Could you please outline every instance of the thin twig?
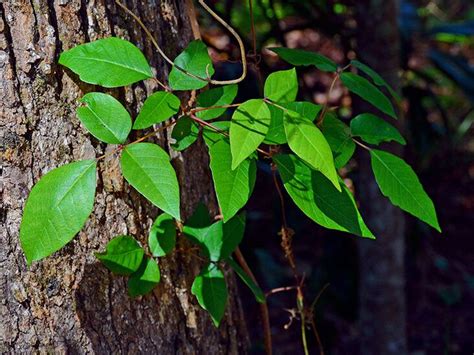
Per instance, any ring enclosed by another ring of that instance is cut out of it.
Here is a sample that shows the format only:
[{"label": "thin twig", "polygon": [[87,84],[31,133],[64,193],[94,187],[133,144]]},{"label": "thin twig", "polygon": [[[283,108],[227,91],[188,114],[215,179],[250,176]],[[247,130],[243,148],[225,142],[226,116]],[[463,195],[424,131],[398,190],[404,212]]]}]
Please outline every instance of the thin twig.
[{"label": "thin twig", "polygon": [[366,145],[360,142],[353,138],[352,139],[356,144],[369,151],[373,150],[372,149]]},{"label": "thin twig", "polygon": [[[265,350],[267,355],[272,355],[272,339],[269,314],[268,307],[266,303],[260,303],[260,311],[262,319],[262,323],[264,332],[264,338]],[[237,261],[245,272],[251,278],[254,283],[258,286],[258,284],[255,277],[242,254],[239,247],[237,247],[234,253]]]},{"label": "thin twig", "polygon": [[297,286],[289,286],[285,287],[281,287],[273,289],[269,291],[265,294],[265,297],[268,297],[274,294],[278,293],[285,292],[298,289],[297,288]]},{"label": "thin twig", "polygon": [[326,100],[321,111],[321,113],[317,121],[317,125],[320,126],[323,124],[325,115],[327,112],[329,104],[330,98],[331,93],[339,77],[339,74],[337,73],[336,72],[329,88],[326,93]]}]

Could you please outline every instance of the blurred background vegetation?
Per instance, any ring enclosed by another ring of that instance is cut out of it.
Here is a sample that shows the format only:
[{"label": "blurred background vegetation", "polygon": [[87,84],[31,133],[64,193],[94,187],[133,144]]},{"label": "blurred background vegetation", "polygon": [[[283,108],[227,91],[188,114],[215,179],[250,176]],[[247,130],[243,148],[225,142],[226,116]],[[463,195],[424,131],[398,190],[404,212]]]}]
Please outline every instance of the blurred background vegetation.
[{"label": "blurred background vegetation", "polygon": [[[436,205],[443,231],[440,235],[405,214],[403,289],[405,308],[404,331],[397,335],[404,338],[406,352],[413,354],[472,354],[474,327],[474,213],[474,144],[472,123],[474,119],[474,2],[470,0],[402,1],[395,1],[399,13],[383,13],[377,23],[394,22],[397,27],[396,59],[399,64],[397,72],[399,90],[402,95],[403,131],[408,142],[404,155],[417,172]],[[287,68],[285,64],[265,47],[284,46],[320,52],[343,66],[351,60],[362,55],[357,48],[367,48],[361,28],[376,32],[384,29],[369,27],[377,1],[287,0],[252,0],[254,28],[252,24],[248,0],[220,0],[207,2],[239,32],[245,41],[252,70],[239,92],[238,103],[260,94],[262,80],[272,71]],[[361,241],[354,237],[320,228],[304,216],[288,199],[286,212],[290,225],[295,231],[293,246],[299,270],[306,278],[305,298],[312,301],[325,284],[330,285],[321,296],[315,308],[315,318],[326,354],[366,354],[360,318],[363,308],[361,298],[367,296],[361,286],[370,275],[360,273],[365,262],[358,254]],[[267,290],[292,284],[292,274],[283,255],[278,234],[281,213],[268,164],[261,163],[256,188],[248,209],[249,225],[242,249],[263,288]],[[333,76],[313,69],[300,68],[300,99],[333,106],[342,119],[350,119],[357,110],[355,102],[342,86],[336,86],[330,96],[326,95]],[[274,347],[277,354],[302,352],[298,321],[288,326],[295,303],[294,292],[282,292],[269,297]],[[211,49],[219,78],[234,78],[240,74],[239,49],[226,31],[204,13],[199,14],[203,39]],[[263,350],[258,308],[250,294],[242,287],[243,299],[255,354]],[[356,158],[341,172],[349,185],[354,185],[356,192],[361,171]],[[315,337],[310,335],[312,353],[316,353],[318,348]],[[380,327],[382,319],[374,317],[372,327]],[[383,298],[386,291],[382,288],[374,291]],[[390,48],[375,48],[382,54]]]}]

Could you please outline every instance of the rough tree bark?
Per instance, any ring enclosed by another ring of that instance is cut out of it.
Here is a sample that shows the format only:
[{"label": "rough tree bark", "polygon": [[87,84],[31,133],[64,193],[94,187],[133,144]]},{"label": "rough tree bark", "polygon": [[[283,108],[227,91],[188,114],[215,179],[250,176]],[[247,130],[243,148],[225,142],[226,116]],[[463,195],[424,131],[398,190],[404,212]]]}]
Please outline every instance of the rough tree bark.
[{"label": "rough tree bark", "polygon": [[[404,217],[400,210],[390,204],[389,200],[382,196],[376,184],[372,173],[368,154],[364,151],[361,155],[361,173],[360,194],[363,211],[378,241],[361,241],[359,250],[360,270],[360,309],[361,354],[406,354],[406,326],[404,248]],[[398,12],[398,0],[365,0],[357,2],[357,49],[358,57],[380,73],[396,90],[400,90],[400,80],[398,75],[400,67],[400,44],[397,20]],[[372,109],[358,100],[356,110],[360,112],[367,112]],[[395,154],[400,154],[402,150],[397,147],[391,149]]]},{"label": "rough tree bark", "polygon": [[[144,241],[149,227],[158,212],[122,180],[116,155],[99,163],[97,204],[83,231],[60,252],[27,268],[19,245],[18,232],[24,202],[33,184],[47,171],[70,161],[89,158],[106,152],[107,148],[85,132],[75,115],[78,99],[86,92],[104,89],[80,83],[77,77],[57,64],[58,53],[80,43],[112,35],[129,39],[141,48],[161,78],[169,70],[157,55],[141,29],[110,0],[0,0],[0,113],[2,160],[0,258],[0,353],[206,353],[217,354],[246,352],[247,336],[233,278],[229,276],[231,296],[224,322],[218,330],[213,327],[208,315],[199,308],[190,292],[190,284],[201,266],[187,254],[178,253],[160,262],[163,280],[151,295],[137,300],[128,299],[125,279],[113,276],[94,259],[93,252],[103,249],[108,240],[117,234],[131,234]],[[194,37],[188,16],[191,6],[184,0],[129,0],[126,4],[139,14],[172,58]],[[182,188],[183,215],[188,217],[201,199],[216,211],[208,167],[208,158],[202,144],[197,144],[184,154],[173,156],[173,164],[177,170]],[[152,81],[129,88],[108,91],[126,102],[130,112],[136,112],[146,96],[158,88]],[[167,134],[156,139],[158,143],[167,148]]]}]

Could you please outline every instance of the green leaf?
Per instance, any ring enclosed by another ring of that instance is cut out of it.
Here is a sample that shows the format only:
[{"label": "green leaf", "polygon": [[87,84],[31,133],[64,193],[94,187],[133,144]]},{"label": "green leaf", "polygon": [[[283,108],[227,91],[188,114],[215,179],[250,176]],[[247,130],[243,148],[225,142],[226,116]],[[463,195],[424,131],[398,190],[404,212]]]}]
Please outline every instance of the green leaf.
[{"label": "green leaf", "polygon": [[374,106],[383,112],[397,120],[397,117],[391,102],[380,90],[366,79],[362,77],[355,74],[346,72],[341,74],[341,79],[344,84],[349,90]]},{"label": "green leaf", "polygon": [[120,102],[110,95],[96,92],[86,94],[80,101],[86,105],[77,108],[77,113],[79,118],[86,128],[94,137],[106,143],[113,144],[117,144],[124,143],[130,132],[132,123],[130,115]]},{"label": "green leaf", "polygon": [[175,141],[175,143],[171,144],[174,150],[179,151],[185,150],[197,140],[199,131],[199,128],[193,120],[189,117],[183,117],[178,120],[172,130],[171,136]]},{"label": "green leaf", "polygon": [[334,155],[335,166],[338,169],[346,165],[353,155],[356,147],[352,139],[350,128],[335,116],[335,114],[328,112],[325,116],[322,127],[322,131],[326,139],[329,144]]},{"label": "green leaf", "polygon": [[132,236],[118,236],[109,241],[106,247],[106,251],[101,253],[96,253],[95,256],[99,260],[111,271],[116,274],[123,275],[129,275],[138,270],[142,262],[144,254],[144,250]]},{"label": "green leaf", "polygon": [[[178,55],[174,61],[174,65],[169,75],[169,84],[173,90],[195,90],[200,89],[208,85],[208,81],[199,79],[198,78],[206,79],[214,74],[214,68],[206,46],[203,42],[199,40],[191,41],[182,53]],[[197,77],[193,77],[187,74],[189,73]],[[181,70],[182,69],[186,71],[186,73]]]},{"label": "green leaf", "polygon": [[59,63],[67,67],[80,76],[81,80],[87,83],[99,85],[106,87],[119,87],[128,85],[154,76],[146,59],[140,50],[136,46],[129,42],[115,37],[111,37],[76,46],[62,53],[59,59]]},{"label": "green leaf", "polygon": [[221,140],[210,147],[209,151],[210,157],[210,166],[211,170],[217,197],[222,213],[224,221],[225,222],[232,218],[247,202],[253,190],[256,177],[256,163],[254,159],[246,159],[233,171],[231,167],[232,161],[230,146],[225,140]]},{"label": "green leaf", "polygon": [[389,198],[392,204],[397,206],[421,220],[425,222],[440,232],[441,230],[437,218],[435,208],[432,201],[425,191],[413,169],[404,161],[398,157],[390,153],[378,150],[370,150],[372,167],[377,182],[383,195]]},{"label": "green leaf", "polygon": [[158,216],[151,227],[148,238],[148,244],[151,252],[153,256],[157,257],[161,257],[166,255],[170,253],[174,248],[176,243],[176,229],[173,217],[165,213]]},{"label": "green leaf", "polygon": [[395,141],[403,145],[407,143],[396,128],[382,119],[370,113],[365,113],[357,116],[350,123],[352,133],[354,136],[358,136],[367,143],[377,145],[383,142]]},{"label": "green leaf", "polygon": [[186,228],[191,229],[191,230],[195,228],[202,228],[210,226],[212,224],[211,217],[210,218],[209,212],[205,204],[201,202],[200,202],[197,207],[196,207],[192,216],[186,221],[186,225],[184,227],[186,232]]},{"label": "green leaf", "polygon": [[216,128],[219,132],[212,128],[204,126],[203,129],[203,137],[207,146],[210,147],[214,144],[222,140],[229,141],[225,134],[228,136],[228,132],[230,127],[230,121],[218,121],[212,123],[212,126]]},{"label": "green leaf", "polygon": [[26,202],[20,227],[20,242],[28,263],[47,257],[67,244],[81,230],[92,211],[94,202],[96,183],[96,160],[84,160],[64,165],[49,172],[33,187]]},{"label": "green leaf", "polygon": [[374,83],[378,86],[383,87],[385,87],[396,100],[400,101],[402,99],[401,98],[398,93],[396,93],[393,89],[380,75],[367,65],[361,62],[356,60],[352,60],[350,64],[363,72],[371,78]]},{"label": "green leaf", "polygon": [[241,242],[244,236],[245,231],[246,219],[246,215],[245,211],[235,216],[227,222],[223,224],[223,237],[222,246],[220,252],[219,260],[223,260],[228,258],[235,250]]},{"label": "green leaf", "polygon": [[160,123],[170,118],[178,112],[180,107],[180,100],[173,94],[169,92],[160,91],[153,94],[146,99],[141,109],[139,114],[134,123],[133,128],[135,130],[148,128],[154,124]]},{"label": "green leaf", "polygon": [[[268,105],[271,113],[271,120],[269,128],[264,143],[267,144],[283,144],[287,143],[287,141],[284,126],[284,110],[274,105]],[[320,110],[321,110],[321,106],[305,101],[300,102],[294,102],[279,104],[278,106],[294,111],[298,113],[309,120],[313,121],[317,116]]]},{"label": "green leaf", "polygon": [[[223,106],[232,104],[237,95],[238,90],[238,86],[235,84],[231,85],[221,86],[211,89],[207,90],[198,95],[197,100],[197,108],[206,108],[216,106]],[[208,120],[220,117],[228,109],[224,108],[217,108],[215,109],[205,110],[197,112],[196,116],[204,120]]]},{"label": "green leaf", "polygon": [[196,297],[201,307],[209,312],[215,326],[218,327],[224,315],[228,296],[228,293],[224,276],[222,272],[217,265],[209,264],[195,279],[192,286],[191,291]]},{"label": "green leaf", "polygon": [[296,66],[309,66],[313,65],[320,70],[328,72],[333,72],[337,71],[337,64],[330,59],[320,54],[308,51],[297,49],[293,49],[281,47],[274,48],[268,48],[277,54],[280,58],[289,63]]},{"label": "green leaf", "polygon": [[288,109],[284,114],[284,121],[286,136],[291,150],[296,153],[299,157],[305,161],[313,168],[319,171],[329,179],[339,191],[340,189],[337,173],[334,164],[333,157],[330,146],[319,129],[315,126],[313,122],[305,118],[298,113]]},{"label": "green leaf", "polygon": [[298,90],[298,81],[296,71],[294,67],[293,69],[274,72],[269,75],[265,82],[264,89],[264,96],[268,99],[274,102],[282,103],[295,101],[297,96]]},{"label": "green leaf", "polygon": [[231,267],[234,271],[253,293],[257,302],[262,303],[266,303],[265,295],[261,289],[251,278],[233,259],[229,257],[225,260]]},{"label": "green leaf", "polygon": [[142,262],[139,269],[134,273],[130,277],[128,283],[128,292],[131,297],[135,297],[145,295],[152,291],[155,286],[159,283],[161,278],[160,271],[156,261],[152,259],[145,257]]},{"label": "green leaf", "polygon": [[270,110],[264,101],[260,99],[252,99],[240,105],[233,115],[230,127],[230,143],[232,155],[232,169],[234,169],[248,157],[255,152],[258,147],[264,140],[268,130],[271,118]]},{"label": "green leaf", "polygon": [[325,228],[343,231],[364,237],[373,238],[373,234],[368,229],[363,222],[352,197],[346,188],[341,191],[336,190],[332,184],[319,172],[313,170],[305,164],[294,155],[278,155],[273,158],[276,163],[285,188],[288,193],[297,206],[312,220]]},{"label": "green leaf", "polygon": [[125,178],[131,185],[156,206],[176,219],[180,221],[180,198],[178,181],[168,155],[162,148],[155,144],[149,143],[137,143],[128,146],[122,151],[121,162],[122,172]]}]

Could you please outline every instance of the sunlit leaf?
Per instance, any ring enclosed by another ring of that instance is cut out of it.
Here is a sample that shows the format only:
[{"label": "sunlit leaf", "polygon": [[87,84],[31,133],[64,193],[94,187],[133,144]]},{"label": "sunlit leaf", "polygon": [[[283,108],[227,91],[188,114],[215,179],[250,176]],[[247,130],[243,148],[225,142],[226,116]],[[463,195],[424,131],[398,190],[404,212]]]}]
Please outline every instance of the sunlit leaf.
[{"label": "sunlit leaf", "polygon": [[127,236],[118,236],[109,241],[106,247],[106,251],[101,253],[96,253],[95,256],[111,271],[116,274],[123,275],[129,275],[138,270],[142,261],[144,254],[144,250],[133,237]]},{"label": "sunlit leaf", "polygon": [[154,124],[160,123],[170,118],[178,112],[180,107],[180,100],[176,96],[169,92],[160,91],[153,94],[146,99],[134,123],[133,128],[135,130],[148,128]]},{"label": "sunlit leaf", "polygon": [[88,83],[100,85],[106,87],[116,87],[125,86],[154,76],[146,59],[140,50],[136,46],[129,42],[115,37],[109,37],[74,47],[62,53],[59,59],[59,63],[67,67],[80,76],[81,80]]},{"label": "sunlit leaf", "polygon": [[29,195],[24,208],[20,229],[20,242],[29,265],[33,261],[41,259],[50,255],[64,246],[82,229],[93,209],[96,185],[96,160],[84,160],[64,165],[49,172],[34,186]]},{"label": "sunlit leaf", "polygon": [[295,101],[297,96],[298,90],[298,81],[296,71],[293,67],[293,69],[274,72],[269,75],[265,82],[264,89],[264,96],[268,99],[274,102],[282,103]]}]

